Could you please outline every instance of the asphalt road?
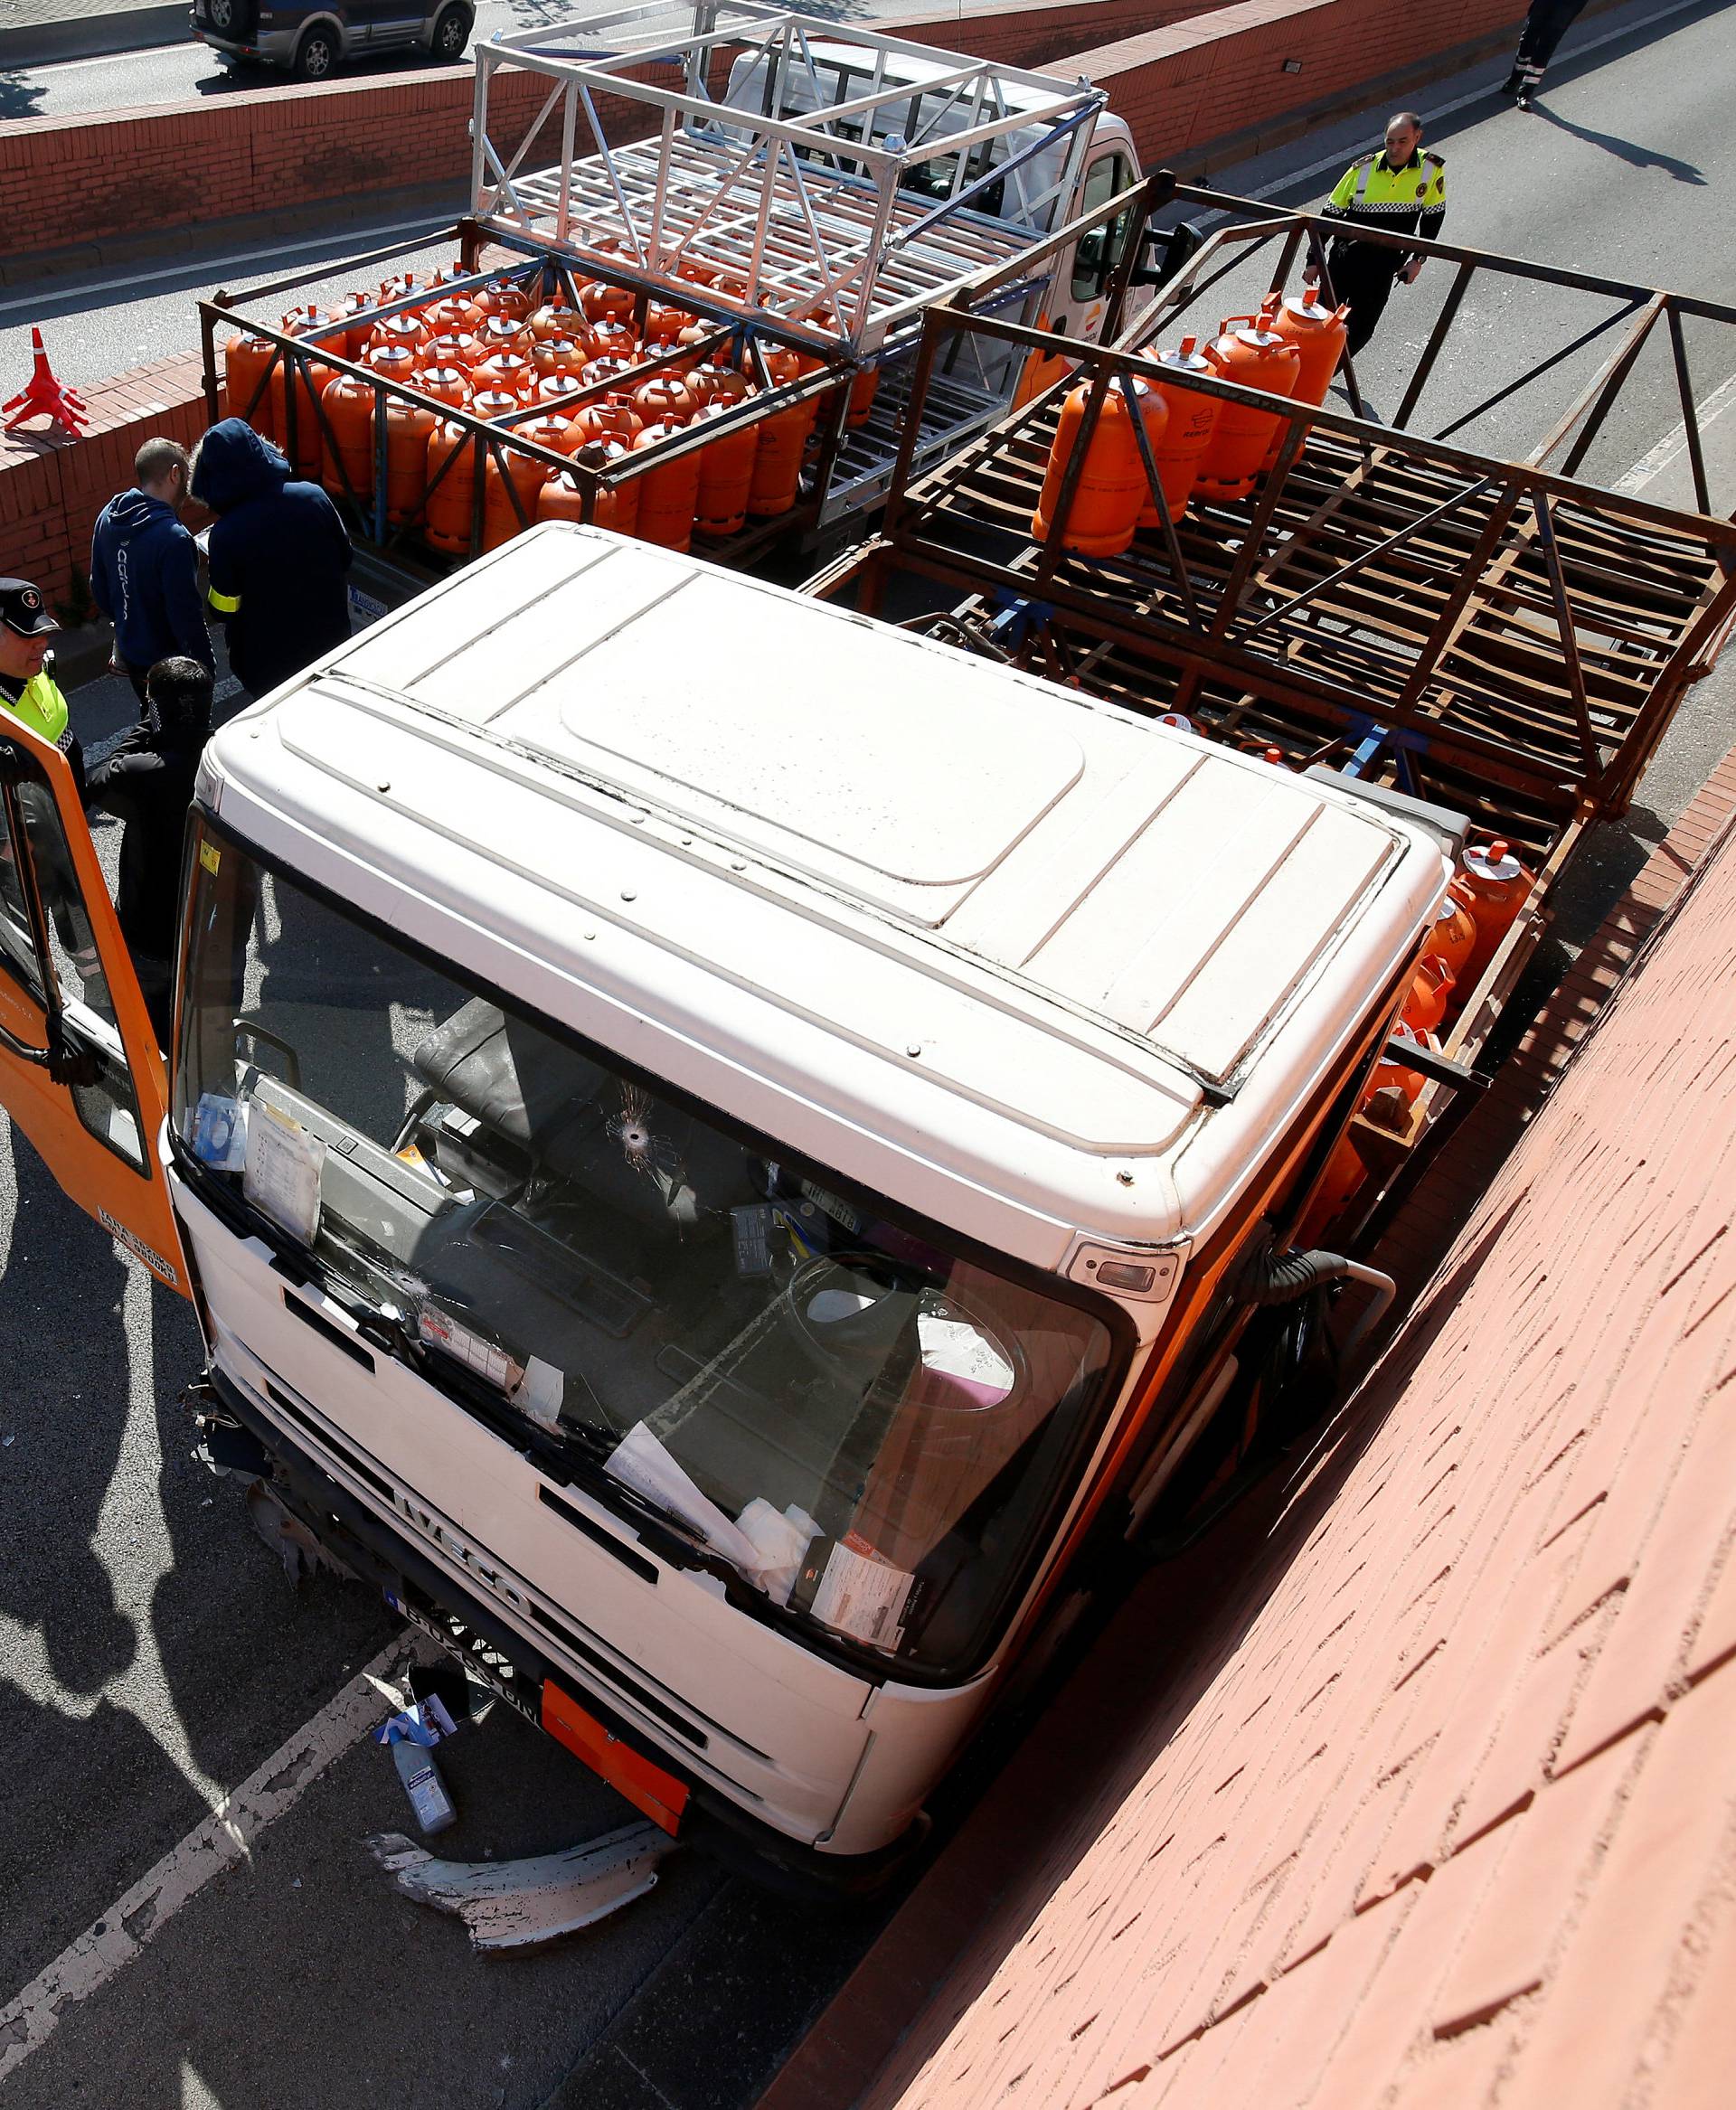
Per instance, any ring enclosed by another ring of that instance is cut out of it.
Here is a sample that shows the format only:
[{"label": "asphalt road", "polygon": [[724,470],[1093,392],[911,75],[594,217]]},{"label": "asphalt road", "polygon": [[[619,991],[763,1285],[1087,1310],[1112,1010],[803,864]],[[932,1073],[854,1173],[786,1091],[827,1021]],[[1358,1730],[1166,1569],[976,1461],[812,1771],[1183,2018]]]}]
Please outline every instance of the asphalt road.
[{"label": "asphalt road", "polygon": [[[389,2101],[405,2105],[723,2110],[748,2102],[781,2044],[862,1946],[870,1921],[782,1905],[692,1858],[671,1860],[655,1894],[607,1925],[536,1955],[478,1964],[458,1926],[397,1898],[361,1851],[365,1834],[404,1827],[408,1811],[389,1758],[354,1735],[294,1805],[159,1927],[126,1894],[309,1720],[330,1720],[335,1699],[392,1637],[385,1613],[362,1588],[323,1578],[293,1589],[247,1523],[234,1488],[197,1466],[178,1392],[200,1361],[193,1322],[65,1203],[22,1139],[0,1131],[0,1738],[7,1792],[0,1801],[0,2072],[6,2110],[129,2102],[145,2110],[282,2110]],[[1733,297],[1731,14],[1705,5],[1558,68],[1543,109],[1524,118],[1484,95],[1431,128],[1448,160],[1454,238]],[[460,1859],[545,1850],[624,1820],[624,1807],[560,1751],[498,1711],[448,1754],[462,1824],[445,1844]],[[1624,832],[1611,830],[1587,860],[1578,913],[1588,919],[1701,781],[1730,739],[1736,665],[1694,691]],[[1494,305],[1442,387],[1439,417],[1460,416],[1504,372],[1505,333],[1544,325]],[[42,2001],[64,2005],[47,2043],[7,2074],[6,2004],[99,1926]],[[172,288],[108,308],[79,326],[95,343],[186,326],[185,293]],[[1661,386],[1639,397],[1611,432],[1609,470],[1626,468],[1671,429],[1678,410]],[[1384,354],[1422,334],[1441,291],[1439,271],[1396,297],[1365,377],[1379,403]],[[1319,136],[1255,168],[1222,172],[1227,187],[1264,187],[1379,130],[1376,123]],[[77,694],[74,718],[89,744],[124,723],[131,699],[106,682]],[[1520,397],[1490,412],[1484,441],[1522,453],[1548,419]],[[1709,336],[1694,344],[1696,393],[1708,397],[1736,364]],[[1736,414],[1715,427],[1720,469],[1736,468]],[[1426,99],[1436,108],[1497,77],[1487,71]],[[104,1961],[147,1933],[154,1938],[105,1981]],[[1316,197],[1331,177],[1307,175],[1293,194]]]}]

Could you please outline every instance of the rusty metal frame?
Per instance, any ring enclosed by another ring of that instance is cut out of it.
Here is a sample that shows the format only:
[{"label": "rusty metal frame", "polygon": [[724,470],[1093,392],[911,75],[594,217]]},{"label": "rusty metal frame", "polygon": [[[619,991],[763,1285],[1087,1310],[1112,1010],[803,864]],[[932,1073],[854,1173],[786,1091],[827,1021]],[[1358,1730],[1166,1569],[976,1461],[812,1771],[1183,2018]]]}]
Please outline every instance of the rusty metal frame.
[{"label": "rusty metal frame", "polygon": [[[1382,733],[1543,800],[1565,819],[1580,807],[1619,813],[1691,674],[1703,670],[1736,614],[1736,525],[1712,516],[1694,417],[1686,419],[1699,511],[1603,492],[1576,474],[1654,334],[1668,336],[1680,398],[1692,413],[1683,318],[1736,325],[1736,307],[1358,226],[1355,240],[1440,256],[1455,268],[1452,287],[1411,373],[1395,427],[1354,413],[1361,399],[1354,372],[1344,374],[1353,409],[1304,405],[1154,363],[1155,340],[1224,275],[1260,246],[1277,246],[1276,288],[1305,249],[1329,283],[1331,221],[1183,184],[1160,172],[1055,232],[1057,247],[1136,203],[1146,216],[1170,203],[1224,212],[1221,226],[1111,345],[1059,339],[989,310],[1007,271],[986,271],[927,317],[882,535],[809,586],[821,593],[857,585],[859,605],[873,613],[892,567],[987,601],[1053,611],[1054,626],[1177,666],[1176,710],[1201,683],[1240,683],[1326,726],[1358,685]],[[1283,444],[1250,503],[1207,507],[1205,525],[1171,521],[1148,446],[1141,457],[1159,528],[1124,560],[1088,560],[1066,550],[1066,520],[1106,392],[1142,381],[1258,406],[1280,422]],[[1624,319],[1630,325],[1612,354],[1524,461],[1503,461],[1451,439],[1406,430],[1480,271],[1606,296],[1612,313],[1565,347],[1547,346],[1491,400],[1505,400]],[[972,334],[1071,362],[1072,372],[1002,419],[946,465],[911,476],[912,434],[930,378],[948,344]],[[1027,513],[1063,396],[1083,382],[1089,394],[1043,540]],[[1354,613],[1382,570],[1405,604],[1402,622]],[[1540,655],[1561,670],[1546,693],[1534,678]],[[1117,295],[1126,297],[1132,252],[1118,263]],[[1474,642],[1494,648],[1493,670],[1477,665]],[[1629,555],[1642,586],[1628,607]],[[1294,592],[1279,580],[1304,559]],[[1060,664],[1052,639],[1034,647]]]}]

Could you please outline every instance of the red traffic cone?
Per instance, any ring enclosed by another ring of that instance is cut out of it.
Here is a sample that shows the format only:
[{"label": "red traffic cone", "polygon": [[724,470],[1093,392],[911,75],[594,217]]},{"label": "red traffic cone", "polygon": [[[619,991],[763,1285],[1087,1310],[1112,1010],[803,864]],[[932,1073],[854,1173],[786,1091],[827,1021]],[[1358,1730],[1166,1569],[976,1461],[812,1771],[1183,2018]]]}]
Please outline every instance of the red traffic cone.
[{"label": "red traffic cone", "polygon": [[34,416],[45,415],[69,433],[77,436],[89,425],[89,412],[80,393],[58,381],[50,367],[40,327],[33,327],[33,372],[24,389],[0,408],[0,417],[5,419],[4,429],[10,432]]}]

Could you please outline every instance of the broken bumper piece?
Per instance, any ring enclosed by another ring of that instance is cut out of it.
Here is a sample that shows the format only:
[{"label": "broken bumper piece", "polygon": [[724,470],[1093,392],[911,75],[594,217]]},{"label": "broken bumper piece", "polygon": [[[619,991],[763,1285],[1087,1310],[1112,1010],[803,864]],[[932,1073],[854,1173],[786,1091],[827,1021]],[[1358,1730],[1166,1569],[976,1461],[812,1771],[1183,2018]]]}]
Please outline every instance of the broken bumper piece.
[{"label": "broken bumper piece", "polygon": [[533,1945],[584,1928],[654,1889],[658,1861],[675,1850],[675,1842],[652,1823],[637,1823],[563,1851],[507,1862],[457,1862],[438,1859],[401,1833],[378,1833],[366,1842],[378,1865],[393,1875],[397,1889],[416,1901],[456,1915],[464,1919],[476,1950],[493,1950]]}]

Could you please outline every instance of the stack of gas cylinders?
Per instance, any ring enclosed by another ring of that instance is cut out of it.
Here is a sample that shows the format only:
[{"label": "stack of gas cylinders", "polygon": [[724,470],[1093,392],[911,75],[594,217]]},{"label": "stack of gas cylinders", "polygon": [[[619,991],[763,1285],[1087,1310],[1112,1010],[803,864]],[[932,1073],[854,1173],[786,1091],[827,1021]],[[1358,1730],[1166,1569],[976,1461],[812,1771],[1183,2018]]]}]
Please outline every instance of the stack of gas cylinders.
[{"label": "stack of gas cylinders", "polygon": [[[295,472],[366,504],[373,495],[383,453],[387,520],[395,525],[416,523],[433,548],[461,556],[471,551],[478,447],[473,433],[440,413],[457,407],[483,420],[511,417],[510,433],[574,462],[569,473],[513,448],[483,447],[482,548],[495,549],[534,520],[581,519],[587,485],[631,455],[687,429],[702,429],[760,391],[744,372],[697,349],[718,327],[678,305],[649,301],[639,318],[635,293],[602,279],[576,283],[577,307],[561,297],[533,306],[533,287],[506,278],[459,291],[445,290],[463,269],[387,280],[375,297],[355,292],[336,308],[300,307],[283,317],[283,327],[414,392],[385,401],[383,447],[375,429],[376,392],[366,382],[309,361],[297,377],[293,441],[289,438],[285,369],[269,339],[244,334],[224,347],[229,406],[293,454]],[[696,534],[718,540],[796,505],[806,450],[827,399],[819,395],[761,419],[727,428],[714,438],[637,476],[596,489],[595,523],[684,551]],[[783,386],[820,369],[820,360],[787,348],[766,347],[763,363],[774,386]],[[879,376],[867,366],[851,382],[846,425],[866,421]],[[642,365],[689,344],[695,350],[648,377]],[[378,307],[422,294],[400,312],[378,320]],[[328,445],[311,398],[317,391],[333,445]],[[576,407],[571,398],[615,381]],[[694,284],[714,283],[695,267]]]},{"label": "stack of gas cylinders", "polygon": [[[1162,526],[1150,485],[1154,475],[1173,523],[1198,500],[1231,501],[1248,496],[1260,476],[1275,464],[1288,427],[1282,416],[1198,392],[1176,381],[1124,375],[1112,378],[1104,392],[1060,533],[1063,546],[1089,557],[1109,557],[1127,550],[1139,530]],[[1311,287],[1297,298],[1272,293],[1256,316],[1233,316],[1204,344],[1192,335],[1155,358],[1169,373],[1216,378],[1316,406],[1322,403],[1344,348],[1347,308],[1328,308]],[[1032,532],[1047,542],[1094,389],[1082,383],[1066,394],[1052,446]]]},{"label": "stack of gas cylinders", "polygon": [[[1458,871],[1440,903],[1405,998],[1392,1038],[1439,1051],[1438,1030],[1458,1019],[1533,889],[1536,880],[1505,841],[1498,839],[1466,848]],[[1426,1080],[1419,1072],[1385,1059],[1374,1067],[1359,1098],[1357,1111],[1378,1126],[1400,1132]],[[1348,1134],[1337,1144],[1303,1228],[1309,1239],[1335,1217],[1368,1177],[1368,1168]]]}]

